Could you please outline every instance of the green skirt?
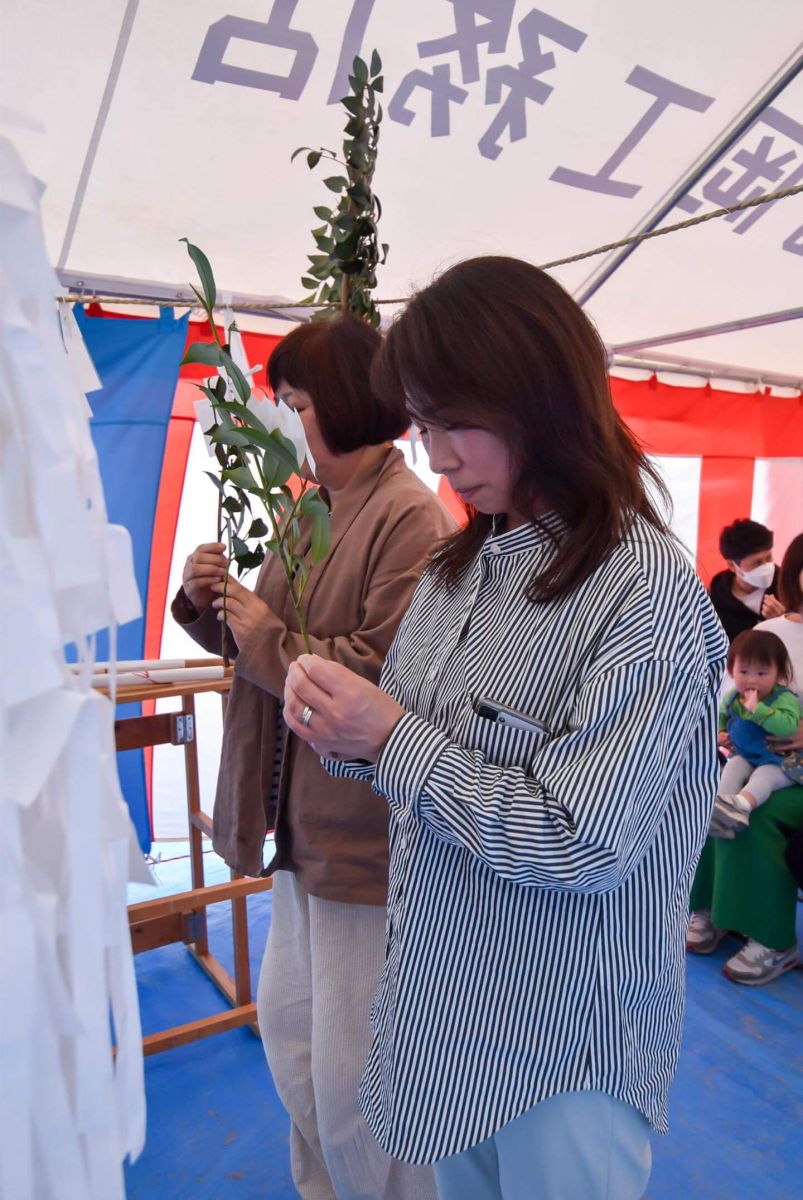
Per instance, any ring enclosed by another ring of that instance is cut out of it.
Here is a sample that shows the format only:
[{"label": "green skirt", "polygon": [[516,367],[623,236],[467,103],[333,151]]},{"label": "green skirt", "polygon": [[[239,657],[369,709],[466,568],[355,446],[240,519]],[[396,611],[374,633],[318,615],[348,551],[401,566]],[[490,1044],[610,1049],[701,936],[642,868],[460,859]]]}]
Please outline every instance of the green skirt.
[{"label": "green skirt", "polygon": [[751,814],[748,828],[731,840],[709,838],[704,846],[691,892],[690,907],[692,911],[711,910],[713,924],[720,928],[735,931],[773,949],[784,950],[796,944],[796,910],[797,886],[783,859],[788,833],[803,827],[803,786],[781,789]]}]

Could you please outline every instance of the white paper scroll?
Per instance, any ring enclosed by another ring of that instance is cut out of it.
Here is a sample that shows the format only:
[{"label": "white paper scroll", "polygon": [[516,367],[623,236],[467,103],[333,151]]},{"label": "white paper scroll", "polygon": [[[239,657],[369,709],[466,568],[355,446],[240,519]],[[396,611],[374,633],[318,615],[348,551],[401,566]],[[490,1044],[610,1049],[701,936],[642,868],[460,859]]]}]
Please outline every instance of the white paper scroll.
[{"label": "white paper scroll", "polygon": [[[224,679],[225,671],[223,666],[212,666],[208,667],[182,667],[119,672],[116,677],[117,687],[153,684],[153,685],[193,682],[212,682]],[[97,672],[92,677],[92,686],[96,688],[105,688],[109,686],[109,674],[104,672]]]},{"label": "white paper scroll", "polygon": [[[0,935],[0,1196],[21,1200],[124,1200],[122,1159],[137,1156],[144,1142],[145,1114],[140,1021],[126,908],[128,876],[148,877],[117,779],[111,700],[90,689],[96,631],[140,615],[128,532],[109,526],[83,389],[97,387],[97,377],[72,314],[54,304],[59,284],[46,256],[39,218],[40,188],[7,140],[0,138],[0,605],[3,615],[0,649]],[[71,641],[79,646],[78,670],[67,670],[63,647]]]}]

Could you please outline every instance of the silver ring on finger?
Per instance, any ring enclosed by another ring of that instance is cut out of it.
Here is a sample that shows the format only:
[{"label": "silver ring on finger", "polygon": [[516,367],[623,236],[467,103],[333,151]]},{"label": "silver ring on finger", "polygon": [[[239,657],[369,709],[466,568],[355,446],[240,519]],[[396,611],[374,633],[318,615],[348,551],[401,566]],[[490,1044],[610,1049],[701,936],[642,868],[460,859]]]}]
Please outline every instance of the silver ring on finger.
[{"label": "silver ring on finger", "polygon": [[313,714],[313,709],[308,705],[306,705],[303,710],[301,720],[303,727],[309,727]]}]

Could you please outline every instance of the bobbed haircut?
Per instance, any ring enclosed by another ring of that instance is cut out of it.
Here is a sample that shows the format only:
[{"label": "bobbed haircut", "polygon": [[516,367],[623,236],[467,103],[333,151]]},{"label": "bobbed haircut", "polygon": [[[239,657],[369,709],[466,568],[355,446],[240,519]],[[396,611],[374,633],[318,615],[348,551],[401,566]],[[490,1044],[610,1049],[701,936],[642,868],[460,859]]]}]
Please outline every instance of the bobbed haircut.
[{"label": "bobbed haircut", "polygon": [[[542,503],[562,517],[568,531],[555,541],[555,553],[546,567],[529,581],[526,591],[531,600],[549,600],[576,588],[605,560],[637,515],[667,533],[665,523],[645,491],[644,475],[669,509],[667,490],[614,408],[609,389],[606,351],[591,321],[557,282],[535,266],[514,258],[491,256],[467,260],[449,269],[416,295],[390,328],[371,375],[376,393],[388,400],[405,400],[413,419],[439,426],[471,426],[489,429],[505,442],[515,476],[513,500],[516,511],[538,524],[537,512]],[[468,508],[469,522],[433,555],[433,571],[451,587],[477,552],[492,525],[492,517]]]},{"label": "bobbed haircut", "polygon": [[803,588],[801,588],[800,578],[803,571],[803,532],[795,537],[789,545],[783,557],[779,572],[778,583],[778,591],[780,599],[788,612],[797,612],[803,614]]},{"label": "bobbed haircut", "polygon": [[378,445],[401,436],[411,424],[403,400],[378,398],[371,390],[370,379],[371,364],[381,344],[380,334],[365,322],[351,316],[339,316],[331,320],[301,325],[285,336],[274,349],[267,364],[268,381],[274,393],[282,382],[309,393],[322,437],[330,451],[337,454],[348,453],[369,445]]},{"label": "bobbed haircut", "polygon": [[786,646],[778,636],[768,631],[753,629],[744,631],[737,636],[730,645],[727,660],[728,671],[733,674],[737,658],[743,661],[764,666],[774,666],[778,672],[780,682],[788,683],[792,676],[792,667]]},{"label": "bobbed haircut", "polygon": [[725,527],[720,534],[719,546],[722,557],[728,560],[737,562],[750,555],[773,549],[773,532],[760,523],[746,518],[742,518]]}]

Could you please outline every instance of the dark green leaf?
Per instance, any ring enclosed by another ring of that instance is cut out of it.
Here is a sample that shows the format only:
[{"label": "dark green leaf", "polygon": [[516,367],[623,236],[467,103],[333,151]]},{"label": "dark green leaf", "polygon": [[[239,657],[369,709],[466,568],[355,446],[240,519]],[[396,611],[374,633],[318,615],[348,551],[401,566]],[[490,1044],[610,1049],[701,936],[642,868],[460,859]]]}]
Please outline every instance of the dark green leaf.
[{"label": "dark green leaf", "polygon": [[331,219],[332,215],[331,210],[323,206],[318,206],[313,208],[313,211],[318,218],[328,223]]},{"label": "dark green leaf", "polygon": [[304,558],[300,556],[293,559],[293,576],[301,580],[302,588],[307,584],[309,576],[309,568]]},{"label": "dark green leaf", "polygon": [[[382,93],[384,89],[384,82],[382,76],[380,76],[372,80],[371,86],[375,92]],[[377,121],[381,121],[381,107],[377,119]]]},{"label": "dark green leaf", "polygon": [[211,472],[207,471],[203,473],[205,473],[212,481],[221,494],[225,494],[224,486],[220,479],[214,474]]},{"label": "dark green leaf", "polygon": [[307,164],[310,169],[316,167],[321,157],[321,151],[310,151],[307,156]]},{"label": "dark green leaf", "polygon": [[239,488],[257,493],[259,493],[260,490],[249,468],[244,466],[230,468],[223,472],[223,481],[232,483]]},{"label": "dark green leaf", "polygon": [[189,254],[199,274],[207,309],[211,311],[214,307],[216,300],[216,286],[211,266],[205,254],[185,237],[180,240],[186,243]]},{"label": "dark green leaf", "polygon": [[266,428],[262,425],[254,425],[250,424],[243,424],[243,429],[247,434],[251,445],[264,449],[270,445],[270,435]]},{"label": "dark green leaf", "polygon": [[316,487],[305,491],[299,503],[299,513],[304,516],[311,516],[315,515],[324,516],[329,516],[329,509]]},{"label": "dark green leaf", "polygon": [[212,444],[218,444],[226,446],[232,446],[247,447],[250,443],[250,439],[247,433],[239,429],[231,427],[219,426],[214,431],[211,437]]},{"label": "dark green leaf", "polygon": [[325,516],[317,512],[312,518],[311,539],[311,546],[310,550],[313,563],[320,562],[327,555],[330,545],[330,522],[328,509]]},{"label": "dark green leaf", "polygon": [[261,518],[257,518],[252,522],[247,535],[248,539],[264,537],[268,532],[267,526]]},{"label": "dark green leaf", "polygon": [[323,182],[328,189],[336,193],[341,192],[348,186],[348,180],[341,176],[327,177]]},{"label": "dark green leaf", "polygon": [[198,300],[202,308],[206,309],[206,303],[205,298],[193,284],[189,284],[190,288]]},{"label": "dark green leaf", "polygon": [[368,80],[368,66],[361,57],[357,56],[353,59],[352,70],[354,74],[361,84],[366,84]]},{"label": "dark green leaf", "polygon": [[266,485],[270,488],[278,487],[286,483],[291,476],[298,471],[298,467],[294,446],[289,440],[283,437],[278,430],[273,430],[269,436],[271,444],[266,448],[263,457],[263,472],[265,477]]},{"label": "dark green leaf", "polygon": [[382,61],[378,52],[375,48],[372,53],[370,65],[370,72],[371,76],[376,76],[382,70]]},{"label": "dark green leaf", "polygon": [[211,402],[213,406],[217,404],[217,397],[214,391],[206,385],[196,383],[195,385],[207,398]]},{"label": "dark green leaf", "polygon": [[222,352],[216,343],[194,342],[188,348],[182,361],[182,365],[197,363],[218,366],[222,363]]},{"label": "dark green leaf", "polygon": [[297,156],[307,151],[311,151],[311,148],[307,147],[299,147],[292,153],[290,161],[291,163],[295,160]]},{"label": "dark green leaf", "polygon": [[252,551],[247,551],[239,556],[235,556],[238,566],[238,576],[240,577],[249,570],[259,566],[264,561],[265,555],[263,548],[258,546]]},{"label": "dark green leaf", "polygon": [[230,516],[241,512],[243,508],[242,500],[235,496],[228,496],[223,502],[223,507]]},{"label": "dark green leaf", "polygon": [[238,394],[244,403],[250,398],[251,392],[250,386],[245,376],[237,365],[228,353],[222,352],[221,359],[221,363],[229,376]]}]

